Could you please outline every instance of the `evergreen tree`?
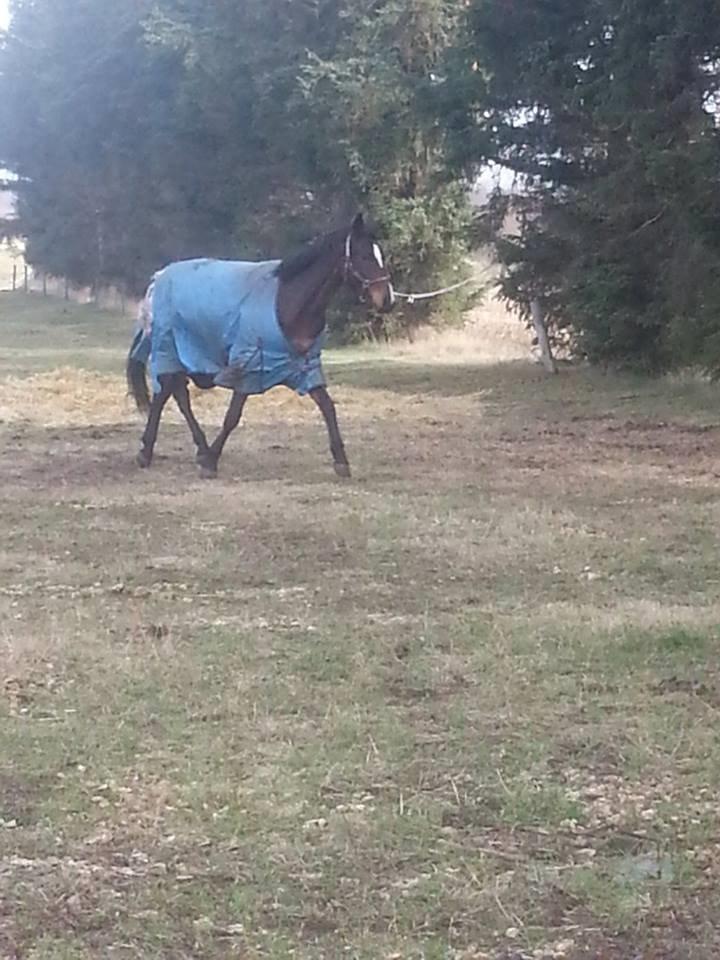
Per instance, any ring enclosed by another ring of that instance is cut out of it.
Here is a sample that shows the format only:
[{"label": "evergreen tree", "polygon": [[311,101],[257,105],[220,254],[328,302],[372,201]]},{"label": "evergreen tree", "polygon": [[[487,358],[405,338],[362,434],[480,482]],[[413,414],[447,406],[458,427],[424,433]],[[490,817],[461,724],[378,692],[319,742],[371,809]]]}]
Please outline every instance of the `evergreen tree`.
[{"label": "evergreen tree", "polygon": [[177,69],[166,55],[148,57],[142,22],[149,5],[142,0],[117,6],[90,0],[26,0],[16,3],[11,28],[0,52],[0,163],[20,175],[17,191],[20,228],[27,239],[27,258],[33,265],[82,285],[115,282],[137,292],[156,264],[182,247],[184,238],[176,223],[177,195],[164,178],[164,158],[173,152],[172,106]]},{"label": "evergreen tree", "polygon": [[[427,105],[436,66],[453,37],[458,19],[458,5],[444,0],[316,0],[291,5],[283,0],[210,5],[194,0],[165,0],[154,27],[159,41],[183,52],[187,67],[184,103],[197,119],[217,148],[207,164],[210,182],[219,184],[218,201],[235,201],[235,239],[242,253],[252,256],[274,253],[283,241],[297,241],[349,216],[354,206],[368,207],[386,238],[397,277],[416,288],[457,278],[467,246],[468,203],[444,161],[444,135]],[[414,306],[404,320],[426,319],[430,309]]]},{"label": "evergreen tree", "polygon": [[456,46],[447,66],[449,81],[443,92],[443,110],[461,166],[492,159],[518,172],[524,190],[513,202],[520,226],[511,238],[497,232],[508,211],[508,203],[497,200],[486,213],[508,271],[504,294],[526,310],[532,297],[542,297],[554,327],[571,329],[577,349],[595,361],[633,363],[653,370],[700,360],[716,370],[720,364],[720,197],[720,140],[714,109],[720,81],[720,20],[714,0],[496,0],[471,0],[462,43]]},{"label": "evergreen tree", "polygon": [[197,255],[249,257],[272,256],[348,218],[357,205],[369,207],[381,226],[400,282],[425,287],[457,276],[454,268],[462,260],[468,203],[444,164],[445,137],[427,106],[436,67],[456,28],[458,7],[447,0],[222,0],[140,0],[114,5],[102,0],[16,0],[12,29],[0,50],[0,161],[20,176],[20,216],[31,263],[79,283],[117,283],[138,292],[154,269],[175,258]]}]

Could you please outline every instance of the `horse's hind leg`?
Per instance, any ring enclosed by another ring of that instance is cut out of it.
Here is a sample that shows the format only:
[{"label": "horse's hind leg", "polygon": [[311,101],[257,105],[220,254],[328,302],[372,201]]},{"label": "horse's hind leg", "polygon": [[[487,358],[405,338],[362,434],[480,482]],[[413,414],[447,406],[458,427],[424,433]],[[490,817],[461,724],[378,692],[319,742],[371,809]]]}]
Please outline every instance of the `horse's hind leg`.
[{"label": "horse's hind leg", "polygon": [[141,439],[141,449],[137,457],[138,464],[142,467],[149,467],[151,463],[158,430],[162,412],[172,393],[170,378],[165,376],[160,376],[160,390],[153,396],[145,429]]},{"label": "horse's hind leg", "polygon": [[180,374],[175,377],[172,387],[172,392],[179,408],[188,425],[198,451],[197,455],[199,461],[208,454],[209,450],[207,439],[205,434],[193,413],[186,378]]},{"label": "horse's hind leg", "polygon": [[310,391],[310,395],[322,413],[327,426],[335,472],[339,477],[350,477],[351,473],[337,419],[335,405],[325,387],[318,387]]},{"label": "horse's hind leg", "polygon": [[231,433],[239,424],[244,406],[248,395],[238,392],[234,392],[221,429],[216,438],[211,445],[205,456],[198,456],[198,461],[202,467],[203,475],[208,478],[216,476],[218,462],[226,442]]}]

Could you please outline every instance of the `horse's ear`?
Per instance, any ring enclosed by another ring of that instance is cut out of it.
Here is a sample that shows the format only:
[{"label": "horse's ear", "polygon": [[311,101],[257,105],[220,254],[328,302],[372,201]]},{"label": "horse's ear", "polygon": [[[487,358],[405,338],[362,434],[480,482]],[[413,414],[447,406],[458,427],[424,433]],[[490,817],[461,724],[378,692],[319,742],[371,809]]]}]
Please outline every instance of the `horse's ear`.
[{"label": "horse's ear", "polygon": [[352,228],[353,232],[358,232],[364,229],[365,225],[364,214],[361,211],[356,214],[352,223]]}]

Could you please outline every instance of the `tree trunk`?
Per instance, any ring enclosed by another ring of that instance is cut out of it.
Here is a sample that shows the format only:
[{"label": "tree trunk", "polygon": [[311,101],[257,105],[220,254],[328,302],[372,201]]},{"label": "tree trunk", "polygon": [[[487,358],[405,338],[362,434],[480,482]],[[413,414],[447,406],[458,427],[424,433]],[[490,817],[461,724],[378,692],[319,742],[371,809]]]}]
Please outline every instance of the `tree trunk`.
[{"label": "tree trunk", "polygon": [[544,367],[549,373],[556,374],[558,370],[556,362],[553,356],[548,336],[542,308],[539,300],[533,300],[530,304],[530,308],[533,325],[537,336],[541,354],[541,360]]}]

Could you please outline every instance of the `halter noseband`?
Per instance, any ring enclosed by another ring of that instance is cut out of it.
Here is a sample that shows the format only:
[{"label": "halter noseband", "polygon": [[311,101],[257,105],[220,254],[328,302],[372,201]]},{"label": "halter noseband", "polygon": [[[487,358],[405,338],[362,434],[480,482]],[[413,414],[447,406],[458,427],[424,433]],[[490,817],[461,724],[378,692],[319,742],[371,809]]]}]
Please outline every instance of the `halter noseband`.
[{"label": "halter noseband", "polygon": [[389,282],[391,279],[389,273],[373,279],[369,279],[360,274],[355,268],[352,262],[351,243],[352,234],[349,232],[346,238],[345,245],[343,268],[343,279],[347,280],[348,276],[352,276],[361,286],[364,291],[375,284],[383,282]]}]

